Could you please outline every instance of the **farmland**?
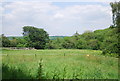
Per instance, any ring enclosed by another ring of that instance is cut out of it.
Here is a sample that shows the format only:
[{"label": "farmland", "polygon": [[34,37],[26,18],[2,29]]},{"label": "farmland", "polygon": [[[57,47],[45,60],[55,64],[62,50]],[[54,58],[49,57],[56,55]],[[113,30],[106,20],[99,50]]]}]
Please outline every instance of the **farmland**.
[{"label": "farmland", "polygon": [[47,50],[49,49],[41,50],[17,50],[3,49],[2,54],[2,65],[3,63],[2,70],[2,78],[5,79],[118,79],[118,58],[107,56],[105,56],[101,55],[102,52],[98,50],[88,50],[70,49],[61,49]]}]

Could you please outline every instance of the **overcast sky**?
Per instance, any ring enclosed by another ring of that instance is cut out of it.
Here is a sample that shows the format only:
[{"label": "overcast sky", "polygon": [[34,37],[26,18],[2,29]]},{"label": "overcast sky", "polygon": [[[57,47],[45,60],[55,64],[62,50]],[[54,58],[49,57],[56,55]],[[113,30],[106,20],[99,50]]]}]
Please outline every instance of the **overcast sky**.
[{"label": "overcast sky", "polygon": [[0,9],[2,12],[3,17],[2,20],[2,33],[6,35],[7,36],[22,36],[22,27],[25,26],[33,26],[38,28],[42,28],[46,30],[49,34],[49,35],[56,36],[54,35],[63,36],[69,36],[73,35],[77,30],[80,34],[87,30],[91,30],[93,31],[99,29],[103,29],[108,28],[111,24],[112,26],[112,16],[111,9],[109,3],[110,2],[42,2],[34,1],[30,2],[20,1],[10,1],[8,2],[4,2],[0,8]]}]

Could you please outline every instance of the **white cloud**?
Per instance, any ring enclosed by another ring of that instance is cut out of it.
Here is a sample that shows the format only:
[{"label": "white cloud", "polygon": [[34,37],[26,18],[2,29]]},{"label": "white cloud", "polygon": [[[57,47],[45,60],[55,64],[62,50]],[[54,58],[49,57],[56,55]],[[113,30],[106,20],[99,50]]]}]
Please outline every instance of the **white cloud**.
[{"label": "white cloud", "polygon": [[56,6],[51,3],[49,3],[43,2],[45,3],[37,2],[12,2],[14,3],[9,3],[5,5],[4,6],[3,23],[3,33],[6,35],[22,35],[22,27],[26,25],[31,25],[36,27],[43,28],[51,35],[73,35],[77,30],[79,33],[83,33],[86,30],[93,30],[107,28],[111,23],[111,11],[109,6],[95,5],[74,5],[68,6],[64,8],[59,7],[61,6]]},{"label": "white cloud", "polygon": [[64,15],[60,13],[56,13],[54,16],[54,18],[63,18],[64,16]]},{"label": "white cloud", "polygon": [[[25,1],[23,2],[28,1],[33,1],[34,3],[34,1],[47,2],[107,2],[120,1],[118,0],[33,0],[35,1],[31,0],[20,0],[21,1]],[[19,0],[2,0],[2,2],[12,2],[19,1]]]},{"label": "white cloud", "polygon": [[2,17],[4,9],[2,6],[2,3],[0,3],[0,34],[2,34]]}]

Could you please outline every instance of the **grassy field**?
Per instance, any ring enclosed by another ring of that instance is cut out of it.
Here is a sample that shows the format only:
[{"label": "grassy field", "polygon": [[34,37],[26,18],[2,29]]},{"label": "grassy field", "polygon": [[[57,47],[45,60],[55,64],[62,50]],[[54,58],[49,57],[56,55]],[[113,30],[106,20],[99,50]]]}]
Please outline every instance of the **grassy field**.
[{"label": "grassy field", "polygon": [[2,65],[3,63],[2,70],[3,74],[3,79],[11,79],[9,78],[16,79],[24,79],[28,78],[37,79],[75,79],[118,79],[118,59],[114,57],[110,57],[101,55],[101,51],[91,50],[77,50],[73,49],[65,50],[67,49],[57,50],[15,50],[3,49],[2,54]]}]

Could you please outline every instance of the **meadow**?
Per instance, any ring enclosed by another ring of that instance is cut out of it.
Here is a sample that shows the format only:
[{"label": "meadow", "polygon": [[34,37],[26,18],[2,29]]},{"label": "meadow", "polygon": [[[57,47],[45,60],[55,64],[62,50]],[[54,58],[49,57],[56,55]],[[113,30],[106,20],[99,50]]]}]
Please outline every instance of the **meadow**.
[{"label": "meadow", "polygon": [[101,55],[101,51],[97,50],[88,50],[70,49],[64,49],[46,50],[48,49],[42,50],[17,50],[3,49],[2,52],[2,78],[5,79],[118,79],[118,58],[107,56],[105,56]]}]

